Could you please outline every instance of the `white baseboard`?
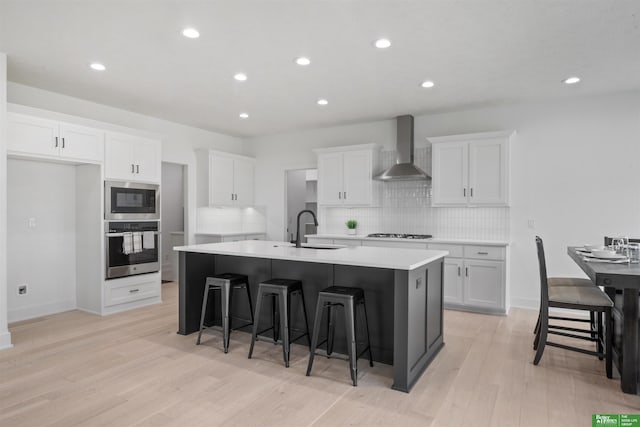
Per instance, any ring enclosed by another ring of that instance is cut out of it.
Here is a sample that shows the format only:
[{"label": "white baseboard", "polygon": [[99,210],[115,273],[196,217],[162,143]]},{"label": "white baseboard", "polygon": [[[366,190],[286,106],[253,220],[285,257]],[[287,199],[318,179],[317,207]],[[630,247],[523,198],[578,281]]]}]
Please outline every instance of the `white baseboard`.
[{"label": "white baseboard", "polygon": [[518,298],[512,297],[511,300],[510,308],[522,308],[526,309],[539,310],[540,304],[539,299],[534,299]]},{"label": "white baseboard", "polygon": [[38,317],[54,314],[76,309],[76,301],[72,299],[32,306],[11,310],[8,311],[8,319],[9,323],[31,319]]},{"label": "white baseboard", "polygon": [[8,349],[9,348],[13,347],[12,343],[11,342],[11,336],[10,332],[6,331],[8,332],[1,332],[0,335],[0,350]]}]

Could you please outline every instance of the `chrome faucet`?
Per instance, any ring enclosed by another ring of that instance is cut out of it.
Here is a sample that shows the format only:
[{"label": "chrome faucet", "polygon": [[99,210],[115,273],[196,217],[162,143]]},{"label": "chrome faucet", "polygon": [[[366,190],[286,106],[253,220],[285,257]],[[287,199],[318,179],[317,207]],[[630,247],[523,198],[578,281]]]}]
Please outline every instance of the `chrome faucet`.
[{"label": "chrome faucet", "polygon": [[297,216],[297,224],[296,239],[295,244],[296,242],[296,248],[301,248],[300,227],[300,218],[303,213],[310,213],[313,217],[314,223],[316,227],[318,226],[318,222],[315,213],[310,210],[307,209],[300,211]]}]

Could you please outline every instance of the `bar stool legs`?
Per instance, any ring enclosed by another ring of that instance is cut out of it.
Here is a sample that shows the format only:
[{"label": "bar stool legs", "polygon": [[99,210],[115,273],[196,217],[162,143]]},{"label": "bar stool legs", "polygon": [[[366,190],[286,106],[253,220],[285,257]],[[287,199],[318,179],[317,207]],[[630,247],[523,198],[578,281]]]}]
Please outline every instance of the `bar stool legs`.
[{"label": "bar stool legs", "polygon": [[[249,351],[248,358],[252,358],[255,342],[261,334],[269,330],[273,330],[273,341],[275,345],[281,337],[283,348],[283,359],[286,367],[288,368],[290,363],[290,348],[291,344],[306,335],[309,346],[310,344],[309,332],[306,308],[302,288],[302,282],[297,280],[283,279],[272,279],[259,284],[258,291],[256,308],[254,318],[256,319],[253,326],[252,337]],[[294,339],[291,338],[291,327],[290,323],[291,315],[291,294],[299,294],[302,305],[302,309],[305,319],[305,329],[304,333]],[[262,307],[262,299],[267,296],[272,297],[272,323],[270,327],[261,331],[258,331],[259,318]]]},{"label": "bar stool legs", "polygon": [[203,330],[207,328],[205,325],[205,320],[210,291],[219,289],[221,302],[220,302],[224,352],[228,353],[230,334],[232,329],[231,318],[231,310],[233,298],[233,290],[245,288],[250,311],[251,322],[239,327],[245,327],[254,324],[254,316],[252,304],[250,288],[247,276],[230,273],[226,273],[207,278],[205,285],[200,323],[200,328],[196,344],[200,345]]},{"label": "bar stool legs", "polygon": [[[353,386],[357,386],[357,359],[368,350],[370,367],[373,363],[366,307],[364,299],[364,291],[359,288],[353,288],[333,286],[325,289],[319,293],[313,329],[313,334],[306,376],[310,376],[317,346],[325,342],[327,346],[327,357],[330,357],[333,351],[335,329],[334,308],[342,306],[345,316],[345,328],[350,374]],[[359,355],[357,351],[357,340],[356,333],[358,324],[356,307],[362,304],[361,317],[363,314],[366,333],[366,347]],[[320,326],[324,309],[327,309],[327,337],[323,342],[318,343]]]}]

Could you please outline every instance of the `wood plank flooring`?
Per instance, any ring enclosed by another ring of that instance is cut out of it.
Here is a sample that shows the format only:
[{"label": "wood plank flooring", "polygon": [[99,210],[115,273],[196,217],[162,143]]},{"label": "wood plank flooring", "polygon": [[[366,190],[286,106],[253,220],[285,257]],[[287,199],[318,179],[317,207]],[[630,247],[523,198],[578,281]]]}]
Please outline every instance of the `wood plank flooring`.
[{"label": "wood plank flooring", "polygon": [[249,333],[232,333],[230,353],[223,354],[220,333],[212,332],[203,336],[203,345],[195,346],[196,335],[177,336],[177,284],[163,284],[163,304],[105,317],[73,311],[9,325],[15,348],[0,352],[0,426],[219,426],[334,426],[338,425],[389,426],[590,426],[592,413],[640,413],[640,397],[622,394],[618,380],[607,380],[602,362],[593,357],[548,347],[539,366],[533,366],[532,333],[537,314],[532,311],[515,309],[506,317],[445,311],[445,347],[409,395],[391,390],[391,367],[377,363],[373,369],[362,359],[357,389],[351,386],[346,361],[316,357],[312,377],[305,377],[308,349],[295,344],[290,369],[283,368],[281,347],[258,341],[252,360],[247,359]]}]

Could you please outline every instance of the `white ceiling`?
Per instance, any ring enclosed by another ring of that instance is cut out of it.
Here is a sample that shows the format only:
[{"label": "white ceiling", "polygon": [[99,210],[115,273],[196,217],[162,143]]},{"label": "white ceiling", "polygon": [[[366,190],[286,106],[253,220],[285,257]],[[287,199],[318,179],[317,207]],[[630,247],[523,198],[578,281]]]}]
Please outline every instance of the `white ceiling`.
[{"label": "white ceiling", "polygon": [[[9,80],[201,128],[242,136],[251,136],[344,123],[390,118],[398,114],[439,112],[491,104],[531,101],[640,88],[640,1],[560,0],[445,0],[387,1],[363,0],[197,1],[137,0],[67,1],[0,0],[0,51],[8,53]],[[197,27],[202,37],[193,41],[180,35],[185,26]],[[373,40],[385,36],[394,44],[386,51],[372,47]],[[294,64],[294,58],[307,55],[313,63],[305,69]],[[87,68],[92,60],[104,63],[108,70],[98,73]],[[561,84],[562,79],[577,74],[583,81],[571,86]],[[241,70],[250,78],[244,83],[235,81],[232,76]],[[428,78],[437,84],[433,89],[420,89],[419,84]],[[329,106],[318,107],[317,98],[329,99]],[[237,117],[244,110],[251,115],[246,121]]]}]

